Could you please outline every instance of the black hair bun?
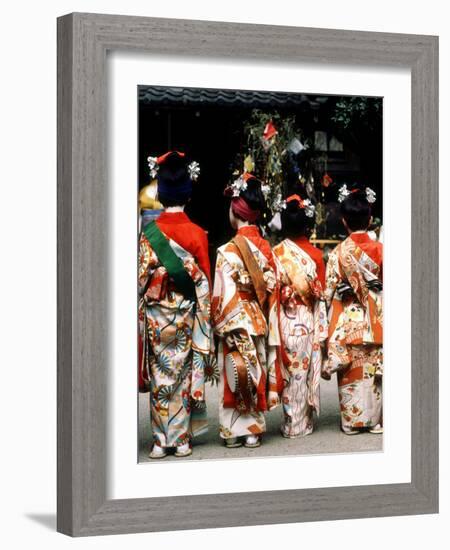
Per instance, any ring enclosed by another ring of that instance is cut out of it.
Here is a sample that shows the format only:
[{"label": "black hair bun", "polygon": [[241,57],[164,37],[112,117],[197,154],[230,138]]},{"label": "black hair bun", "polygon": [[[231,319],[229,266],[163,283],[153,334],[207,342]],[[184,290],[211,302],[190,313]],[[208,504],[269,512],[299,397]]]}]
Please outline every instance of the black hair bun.
[{"label": "black hair bun", "polygon": [[286,208],[281,210],[281,217],[282,233],[284,237],[291,238],[305,236],[309,236],[314,226],[314,216],[310,217],[306,216],[305,208],[302,208],[297,200],[291,200],[286,203]]},{"label": "black hair bun", "polygon": [[359,188],[351,191],[347,197],[342,201],[340,207],[342,216],[350,230],[353,231],[367,230],[370,222],[371,214],[371,207],[367,197],[367,193],[365,189],[359,189]]},{"label": "black hair bun", "polygon": [[169,185],[171,183],[176,184],[181,181],[186,179],[189,176],[187,168],[187,163],[186,159],[177,153],[173,152],[166,157],[159,167],[158,174],[158,178],[164,179]]},{"label": "black hair bun", "polygon": [[301,210],[299,202],[296,200],[292,200],[286,203],[286,207],[284,210],[290,213],[295,213]]},{"label": "black hair bun", "polygon": [[358,188],[354,188],[346,198],[345,200],[368,202],[367,197],[366,190],[364,189]]}]

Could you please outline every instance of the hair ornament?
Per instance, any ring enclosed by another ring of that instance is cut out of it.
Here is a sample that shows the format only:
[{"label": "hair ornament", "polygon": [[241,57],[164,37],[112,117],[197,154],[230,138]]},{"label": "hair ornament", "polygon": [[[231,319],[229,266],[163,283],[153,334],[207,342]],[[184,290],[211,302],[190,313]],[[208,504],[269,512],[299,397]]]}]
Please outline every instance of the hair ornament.
[{"label": "hair ornament", "polygon": [[281,193],[278,193],[274,200],[272,204],[272,211],[276,213],[278,213],[282,210],[286,209],[287,204],[285,200],[282,199],[282,197]]},{"label": "hair ornament", "polygon": [[[361,190],[357,188],[356,189],[348,190],[347,185],[343,184],[339,190],[339,194],[338,201],[341,202],[347,198],[351,193],[359,192]],[[366,186],[365,191],[366,198],[369,204],[373,204],[376,200],[376,192],[371,189],[372,188],[367,187]]]},{"label": "hair ornament", "polygon": [[311,218],[314,216],[315,212],[315,207],[309,199],[302,199],[299,195],[295,194],[287,198],[285,202],[285,205],[290,202],[295,201],[298,203],[299,207],[300,208],[305,210],[305,214],[306,216]]},{"label": "hair ornament", "polygon": [[313,205],[309,199],[304,199],[303,202],[303,206],[301,205],[305,210],[305,214],[306,216],[311,218],[314,216],[315,212],[315,206]]},{"label": "hair ornament", "polygon": [[159,169],[158,158],[156,157],[149,156],[147,159],[149,170],[150,176],[151,178],[155,178]]},{"label": "hair ornament", "polygon": [[239,197],[241,193],[241,192],[246,190],[248,185],[243,176],[241,176],[235,180],[234,181],[231,185],[232,193],[232,197]]},{"label": "hair ornament", "polygon": [[241,192],[246,190],[248,185],[247,182],[250,179],[255,178],[252,174],[248,172],[244,172],[243,174],[239,176],[239,177],[226,187],[224,191],[224,195],[232,198],[236,198],[240,197]]},{"label": "hair ornament", "polygon": [[342,202],[350,195],[351,191],[349,190],[348,189],[346,184],[344,184],[340,187],[339,192],[338,201],[341,202]]},{"label": "hair ornament", "polygon": [[376,200],[376,195],[375,191],[374,191],[368,187],[366,187],[365,192],[366,190],[366,195],[367,201],[371,204],[373,204]]},{"label": "hair ornament", "polygon": [[200,166],[198,162],[197,161],[193,161],[187,167],[189,175],[192,181],[196,182],[200,174]]},{"label": "hair ornament", "polygon": [[[149,169],[150,177],[155,178],[158,172],[160,165],[162,165],[171,154],[175,153],[181,158],[185,157],[185,153],[177,151],[168,151],[168,152],[158,157],[151,156],[147,157],[147,161]],[[192,181],[196,181],[200,174],[200,166],[198,162],[194,161],[188,165],[187,170],[190,177]]]}]

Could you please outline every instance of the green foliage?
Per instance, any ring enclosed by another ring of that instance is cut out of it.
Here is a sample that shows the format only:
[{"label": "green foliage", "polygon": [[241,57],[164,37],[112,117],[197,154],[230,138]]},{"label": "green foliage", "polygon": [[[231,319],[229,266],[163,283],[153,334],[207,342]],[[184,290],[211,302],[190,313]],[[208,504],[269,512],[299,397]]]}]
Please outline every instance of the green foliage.
[{"label": "green foliage", "polygon": [[[277,198],[284,196],[286,191],[286,183],[283,175],[285,164],[287,160],[287,148],[292,139],[297,138],[305,144],[302,130],[296,126],[295,116],[282,116],[278,111],[266,112],[259,109],[254,109],[249,119],[244,124],[244,132],[247,150],[242,153],[238,160],[237,171],[242,172],[244,158],[250,153],[255,165],[254,174],[263,180],[269,187],[266,199],[273,212],[276,208]],[[268,145],[264,142],[263,135],[266,126],[271,120],[278,132]]]},{"label": "green foliage", "polygon": [[334,123],[343,130],[356,129],[360,127],[365,127],[366,129],[373,130],[381,124],[382,110],[382,98],[367,97],[343,96],[337,100],[334,113],[331,118]]}]

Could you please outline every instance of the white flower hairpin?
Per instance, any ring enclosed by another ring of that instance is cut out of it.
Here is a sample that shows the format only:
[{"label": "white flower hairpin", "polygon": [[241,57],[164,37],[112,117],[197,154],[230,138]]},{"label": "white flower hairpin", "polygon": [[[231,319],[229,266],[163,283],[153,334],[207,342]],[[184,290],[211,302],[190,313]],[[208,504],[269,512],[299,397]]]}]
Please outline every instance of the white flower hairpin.
[{"label": "white flower hairpin", "polygon": [[[359,191],[357,190],[359,189],[349,190],[348,189],[346,184],[343,184],[339,190],[339,192],[338,201],[341,202],[347,198],[351,193]],[[371,188],[367,187],[365,189],[366,197],[367,201],[371,204],[373,204],[376,200],[376,193]]]},{"label": "white flower hairpin", "polygon": [[[159,169],[158,157],[149,156],[147,159],[149,169],[150,177],[155,178]],[[192,181],[196,181],[200,174],[200,166],[198,162],[194,161],[188,165],[187,170],[190,177]]]},{"label": "white flower hairpin", "polygon": [[283,199],[281,194],[279,192],[275,198],[272,204],[272,210],[277,213],[282,211],[281,210],[287,209],[286,208],[286,201],[284,200]]},{"label": "white flower hairpin", "polygon": [[315,212],[315,207],[309,199],[305,199],[301,202],[303,202],[303,207],[305,210],[305,214],[306,216],[311,218],[314,216]]},{"label": "white flower hairpin", "polygon": [[194,161],[188,165],[188,172],[190,177],[192,181],[197,181],[198,178],[200,174],[200,166],[198,162]]},{"label": "white flower hairpin", "polygon": [[151,178],[155,178],[157,174],[159,167],[157,160],[157,157],[148,156],[147,160],[149,169],[150,176]]},{"label": "white flower hairpin", "polygon": [[286,204],[289,202],[296,201],[298,204],[300,208],[305,210],[305,214],[306,216],[311,218],[314,216],[315,212],[315,207],[309,199],[302,199],[299,195],[295,194],[287,198],[284,202],[285,206],[283,207],[286,208]]},{"label": "white flower hairpin", "polygon": [[373,203],[376,201],[376,195],[375,191],[374,191],[368,187],[366,187],[366,197],[368,202],[372,204]]},{"label": "white flower hairpin", "polygon": [[340,187],[339,192],[338,201],[341,202],[347,198],[350,194],[350,192],[348,189],[346,184],[344,184]]},{"label": "white flower hairpin", "polygon": [[231,185],[232,195],[232,197],[239,197],[241,192],[246,190],[247,188],[247,183],[243,177],[244,176],[241,176],[235,180],[234,181]]}]

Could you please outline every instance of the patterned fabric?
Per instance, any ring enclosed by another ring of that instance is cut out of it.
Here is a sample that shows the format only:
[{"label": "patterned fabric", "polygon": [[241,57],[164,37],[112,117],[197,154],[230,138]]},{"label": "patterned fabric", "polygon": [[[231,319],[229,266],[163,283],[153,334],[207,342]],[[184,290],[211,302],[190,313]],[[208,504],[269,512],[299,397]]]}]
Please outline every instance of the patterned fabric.
[{"label": "patterned fabric", "polygon": [[153,433],[156,443],[163,447],[171,447],[180,445],[190,440],[192,436],[205,432],[207,427],[204,385],[206,369],[211,370],[211,363],[214,359],[210,321],[210,289],[207,276],[201,271],[193,256],[173,240],[168,239],[169,244],[180,259],[195,283],[196,301],[190,301],[177,291],[165,268],[161,263],[145,235],[141,235],[139,258],[139,284],[141,297],[139,305],[140,330],[143,342],[143,378],[148,381],[150,388],[150,398],[151,418]]},{"label": "patterned fabric", "polygon": [[338,372],[338,379],[342,425],[344,429],[367,427],[373,427],[381,421],[381,405],[382,401],[381,382],[383,371],[382,342],[382,292],[381,288],[382,270],[382,243],[374,243],[366,233],[354,233],[339,245],[330,253],[327,266],[325,295],[329,308],[329,327],[328,358],[326,369],[328,373]]},{"label": "patterned fabric", "polygon": [[306,236],[301,236],[289,239],[296,244],[300,248],[315,262],[316,266],[317,277],[321,284],[323,289],[325,289],[325,264],[323,258],[323,254],[321,250],[313,245]]},{"label": "patterned fabric", "polygon": [[374,376],[378,368],[382,367],[383,359],[382,346],[350,346],[351,362],[349,367],[338,372],[338,386],[341,416],[341,424],[344,431],[356,428],[372,427],[381,422],[382,412],[382,376]]},{"label": "patterned fabric", "polygon": [[290,239],[286,239],[273,249],[278,262],[281,284],[281,298],[280,321],[282,343],[288,359],[288,379],[282,395],[284,418],[282,429],[283,434],[288,437],[296,437],[310,434],[313,430],[313,411],[320,412],[320,379],[322,367],[322,343],[327,339],[327,321],[326,308],[321,284],[318,278],[315,260],[307,253]]},{"label": "patterned fabric", "polygon": [[[228,438],[263,433],[266,429],[264,411],[273,408],[279,404],[279,394],[282,390],[283,378],[281,371],[279,330],[278,325],[278,300],[276,268],[269,244],[263,240],[256,226],[246,226],[239,229],[238,234],[244,236],[263,274],[268,294],[267,311],[262,311],[255,294],[252,281],[236,245],[231,241],[218,249],[212,305],[212,316],[215,332],[219,338],[218,361],[220,376],[219,384],[221,399],[219,414],[221,438]],[[228,384],[224,367],[225,357],[231,350],[238,350],[245,361],[253,387],[254,409],[246,413],[241,410]]]}]

